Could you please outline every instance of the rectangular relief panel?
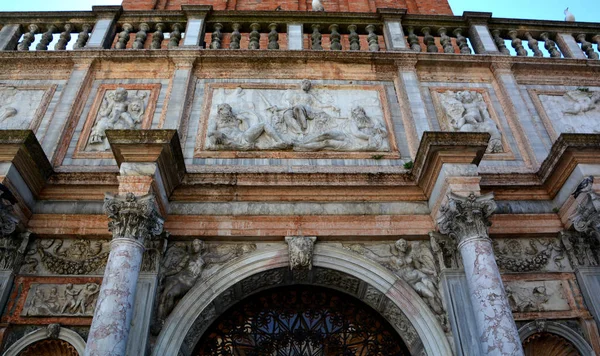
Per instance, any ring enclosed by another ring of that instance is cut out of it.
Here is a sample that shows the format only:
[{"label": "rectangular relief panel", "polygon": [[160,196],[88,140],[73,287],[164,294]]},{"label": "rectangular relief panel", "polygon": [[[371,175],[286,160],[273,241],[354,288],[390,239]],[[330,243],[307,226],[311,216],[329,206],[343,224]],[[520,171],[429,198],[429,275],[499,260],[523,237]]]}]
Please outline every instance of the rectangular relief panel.
[{"label": "rectangular relief panel", "polygon": [[258,83],[210,83],[205,85],[205,98],[195,148],[195,157],[236,158],[373,158],[399,158],[399,153],[394,136],[386,93],[383,85],[313,85],[308,81],[303,81],[301,85]]}]

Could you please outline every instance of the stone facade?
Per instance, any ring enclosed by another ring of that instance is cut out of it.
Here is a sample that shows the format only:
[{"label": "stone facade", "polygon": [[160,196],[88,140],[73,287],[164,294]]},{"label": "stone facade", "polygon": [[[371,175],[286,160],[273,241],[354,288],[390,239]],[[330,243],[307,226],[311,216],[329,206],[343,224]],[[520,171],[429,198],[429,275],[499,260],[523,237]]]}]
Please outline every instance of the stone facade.
[{"label": "stone facade", "polygon": [[221,318],[253,296],[280,288],[334,290],[378,315],[404,353],[414,355],[530,355],[532,349],[555,340],[583,355],[600,354],[600,132],[599,31],[595,24],[493,19],[486,12],[452,16],[446,1],[319,1],[326,11],[312,11],[311,1],[166,1],[126,0],[122,7],[95,7],[93,11],[56,14],[0,13],[0,319],[0,349],[8,355],[33,354],[59,347],[73,355],[194,355],[228,321]]}]

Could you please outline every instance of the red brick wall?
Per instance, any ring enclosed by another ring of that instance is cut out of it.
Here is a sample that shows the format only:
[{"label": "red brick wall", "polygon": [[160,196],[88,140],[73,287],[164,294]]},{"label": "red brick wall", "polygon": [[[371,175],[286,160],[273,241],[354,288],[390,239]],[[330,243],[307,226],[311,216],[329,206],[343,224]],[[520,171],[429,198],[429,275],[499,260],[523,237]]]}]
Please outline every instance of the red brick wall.
[{"label": "red brick wall", "polygon": [[[272,11],[279,5],[283,10],[298,11],[305,11],[311,8],[311,4],[312,0],[123,0],[123,7],[127,10],[146,10],[157,9],[178,10],[182,4],[203,5],[212,5],[215,10],[257,10]],[[377,8],[407,8],[409,13],[422,14],[434,14],[453,15],[447,0],[329,0],[321,0],[327,11],[338,12],[375,12]]]}]

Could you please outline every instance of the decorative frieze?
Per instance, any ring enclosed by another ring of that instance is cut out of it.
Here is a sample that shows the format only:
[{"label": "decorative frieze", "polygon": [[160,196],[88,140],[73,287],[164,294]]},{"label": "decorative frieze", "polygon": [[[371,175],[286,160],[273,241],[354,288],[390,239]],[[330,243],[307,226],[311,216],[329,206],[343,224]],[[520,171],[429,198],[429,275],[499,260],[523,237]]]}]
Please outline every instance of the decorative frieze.
[{"label": "decorative frieze", "polygon": [[478,92],[465,90],[461,91],[448,91],[438,94],[445,118],[442,126],[446,130],[464,132],[488,132],[491,136],[487,151],[489,153],[500,153],[505,151],[503,147],[502,138],[502,134],[493,118],[490,114],[487,104],[482,94]]},{"label": "decorative frieze", "polygon": [[171,312],[181,298],[197,283],[199,279],[209,274],[211,267],[215,267],[256,249],[256,244],[223,244],[207,246],[202,240],[196,239],[190,242],[176,242],[169,246],[165,254],[161,264],[160,287],[160,295],[158,301],[158,308],[157,321],[161,324]]},{"label": "decorative frieze", "polygon": [[496,262],[500,270],[510,272],[547,272],[570,271],[569,266],[565,259],[565,253],[558,239],[495,239],[493,243],[494,251],[496,258]]},{"label": "decorative frieze", "polygon": [[103,274],[109,254],[108,240],[98,240],[82,239],[78,240],[62,239],[39,239],[34,241],[27,253],[20,271],[23,274],[45,274],[78,275]]},{"label": "decorative frieze", "polygon": [[20,316],[36,316],[40,317],[59,316],[63,317],[82,316],[92,317],[94,313],[100,287],[97,283],[75,284],[52,284],[32,283],[27,294],[27,298]]},{"label": "decorative frieze", "polygon": [[313,87],[311,81],[303,80],[300,88],[281,89],[232,87],[213,90],[209,112],[208,123],[203,139],[203,149],[210,151],[239,151],[290,150],[303,152],[326,151],[339,151],[386,152],[391,150],[384,115],[380,90],[341,88],[322,89]]},{"label": "decorative frieze", "polygon": [[312,269],[312,259],[314,247],[317,238],[313,236],[309,237],[303,236],[289,236],[285,238],[285,242],[288,244],[289,250],[290,268],[291,270],[298,269]]}]

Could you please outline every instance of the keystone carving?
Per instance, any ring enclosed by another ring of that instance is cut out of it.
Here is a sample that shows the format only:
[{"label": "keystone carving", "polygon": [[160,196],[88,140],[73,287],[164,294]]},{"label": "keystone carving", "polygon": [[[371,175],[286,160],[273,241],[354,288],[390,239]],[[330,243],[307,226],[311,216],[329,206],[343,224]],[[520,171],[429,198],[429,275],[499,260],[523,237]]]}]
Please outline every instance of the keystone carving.
[{"label": "keystone carving", "polygon": [[53,324],[49,324],[46,329],[46,337],[49,339],[58,339],[60,332],[61,328],[60,324],[54,323]]},{"label": "keystone carving", "polygon": [[214,265],[220,265],[244,254],[256,250],[256,244],[244,244],[230,245],[226,244],[207,246],[202,240],[196,239],[189,243],[183,242],[175,243],[168,247],[161,264],[160,287],[157,321],[159,325],[155,325],[154,329],[161,328],[164,321],[174,308],[178,302],[197,282]]},{"label": "keystone carving", "polygon": [[471,238],[488,238],[488,230],[491,225],[489,219],[496,209],[497,206],[495,202],[493,193],[489,193],[481,196],[476,196],[472,191],[466,198],[451,192],[448,196],[448,201],[440,209],[437,221],[441,234],[446,234],[455,239],[460,247],[461,242]]},{"label": "keystone carving", "polygon": [[110,148],[106,136],[106,130],[113,129],[135,129],[140,128],[145,111],[147,94],[148,93],[136,91],[134,95],[130,95],[129,91],[123,88],[118,88],[113,91],[108,91],[104,98],[101,106],[99,110],[96,122],[92,129],[87,147],[88,150],[95,151],[104,151]]},{"label": "keystone carving", "polygon": [[443,306],[439,288],[439,279],[438,272],[435,265],[435,260],[426,242],[414,242],[410,243],[404,239],[400,239],[391,245],[367,247],[363,244],[344,245],[345,248],[358,253],[380,263],[409,284],[424,300],[437,317],[443,327],[447,330],[448,328],[447,316]]},{"label": "keystone carving", "polygon": [[288,246],[289,250],[290,270],[299,269],[312,269],[312,262],[314,246],[315,242],[317,238],[313,236],[312,237],[298,236],[288,236],[284,238]]},{"label": "keystone carving", "polygon": [[[206,150],[277,150],[290,149],[296,151],[389,151],[388,134],[382,119],[373,117],[373,114],[383,117],[380,100],[376,91],[360,90],[314,90],[309,80],[303,80],[300,89],[279,90],[273,89],[253,89],[217,90],[213,96],[215,101],[221,103],[216,106],[216,114],[209,118]],[[351,95],[355,103],[360,101],[361,105],[350,108],[350,98],[344,97]]]},{"label": "keystone carving", "polygon": [[27,299],[21,315],[26,316],[85,316],[92,317],[94,313],[100,287],[97,283],[76,284],[68,284],[32,284],[27,295]]},{"label": "keystone carving", "polygon": [[450,127],[453,131],[470,132],[486,132],[490,133],[491,137],[487,150],[488,153],[498,153],[504,151],[502,143],[502,135],[495,122],[491,117],[488,111],[487,106],[481,94],[474,91],[461,91],[457,92],[447,91],[444,93],[440,94],[441,102],[443,108]]},{"label": "keystone carving", "polygon": [[162,232],[164,220],[158,213],[155,208],[155,197],[151,194],[139,197],[127,192],[126,196],[117,196],[107,193],[105,197],[104,210],[109,218],[109,230],[113,235],[113,239],[130,239],[144,243],[146,239],[150,239],[158,235]]}]

